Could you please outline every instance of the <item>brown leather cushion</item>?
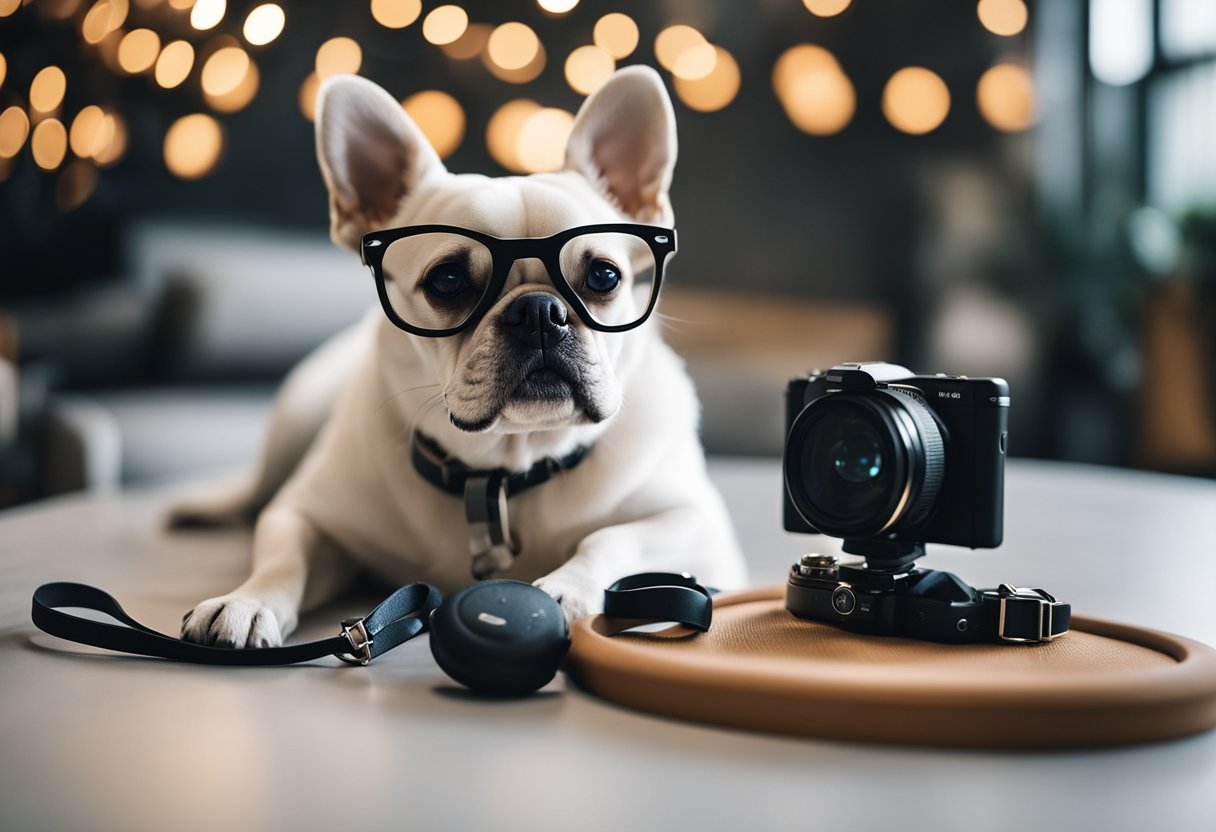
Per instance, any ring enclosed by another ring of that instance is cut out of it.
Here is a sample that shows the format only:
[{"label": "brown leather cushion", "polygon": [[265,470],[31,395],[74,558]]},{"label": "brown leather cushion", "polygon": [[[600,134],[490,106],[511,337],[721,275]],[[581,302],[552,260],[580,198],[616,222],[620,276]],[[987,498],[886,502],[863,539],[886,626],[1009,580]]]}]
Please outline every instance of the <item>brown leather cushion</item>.
[{"label": "brown leather cushion", "polygon": [[1120,744],[1174,738],[1216,726],[1216,651],[1190,639],[1074,615],[1072,633],[1044,645],[942,645],[912,640],[856,635],[825,624],[797,619],[784,610],[782,586],[716,599],[713,625],[709,633],[692,636],[676,627],[658,634],[628,633],[609,638],[603,617],[576,621],[568,668],[580,685],[621,704],[674,717],[750,729],[830,738],[905,744],[998,747],[1051,747]]}]

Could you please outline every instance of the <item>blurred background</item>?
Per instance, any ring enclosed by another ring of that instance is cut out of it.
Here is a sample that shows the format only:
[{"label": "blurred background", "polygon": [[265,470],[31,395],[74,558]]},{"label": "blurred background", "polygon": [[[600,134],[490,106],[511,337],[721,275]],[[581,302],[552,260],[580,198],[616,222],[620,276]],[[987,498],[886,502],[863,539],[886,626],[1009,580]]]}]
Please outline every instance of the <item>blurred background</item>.
[{"label": "blurred background", "polygon": [[1014,393],[1012,454],[1216,476],[1216,2],[1209,0],[534,0],[235,2],[221,0],[0,0],[0,506],[67,491],[176,478],[253,459],[276,384],[293,363],[375,303],[371,276],[327,241],[327,200],[316,165],[311,119],[318,80],[340,71],[362,73],[400,99],[453,171],[498,175],[555,169],[581,100],[616,67],[642,63],[658,67],[674,97],[681,146],[673,193],[681,244],[661,305],[667,337],[686,358],[704,402],[704,442],[712,454],[779,454],[784,381],[796,372],[848,360],[889,359],[921,371],[1006,376]]}]

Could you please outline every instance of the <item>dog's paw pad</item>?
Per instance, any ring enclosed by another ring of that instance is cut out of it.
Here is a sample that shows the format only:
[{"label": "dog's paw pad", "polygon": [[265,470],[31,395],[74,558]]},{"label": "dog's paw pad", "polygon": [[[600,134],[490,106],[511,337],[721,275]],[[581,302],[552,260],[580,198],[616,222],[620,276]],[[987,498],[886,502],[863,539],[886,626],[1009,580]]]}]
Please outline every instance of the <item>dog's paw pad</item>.
[{"label": "dog's paw pad", "polygon": [[227,596],[205,600],[184,616],[181,631],[182,639],[196,643],[212,646],[234,648],[273,647],[281,645],[283,641],[280,625],[273,611],[257,599]]}]

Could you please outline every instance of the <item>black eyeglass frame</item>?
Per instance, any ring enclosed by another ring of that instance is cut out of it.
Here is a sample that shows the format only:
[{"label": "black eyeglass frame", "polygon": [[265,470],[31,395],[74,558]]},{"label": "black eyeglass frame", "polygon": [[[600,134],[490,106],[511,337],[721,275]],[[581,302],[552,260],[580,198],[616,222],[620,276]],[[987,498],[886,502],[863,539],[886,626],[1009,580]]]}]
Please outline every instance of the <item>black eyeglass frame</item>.
[{"label": "black eyeglass frame", "polygon": [[[644,224],[606,223],[574,227],[545,238],[501,238],[457,226],[437,224],[419,225],[373,231],[363,235],[360,250],[363,264],[370,268],[376,280],[377,291],[384,313],[394,325],[409,333],[426,337],[446,337],[458,334],[476,324],[492,306],[503,289],[512,266],[520,259],[538,259],[544,265],[555,288],[586,325],[595,330],[606,332],[624,332],[638,327],[648,319],[657,304],[666,260],[677,251],[676,230]],[[392,243],[402,239],[427,233],[448,233],[466,237],[484,245],[491,254],[492,274],[483,296],[468,317],[457,326],[439,329],[418,327],[403,320],[394,308],[388,295],[387,280],[383,268],[384,253]],[[559,256],[563,246],[575,237],[598,233],[617,233],[634,235],[649,245],[655,262],[654,282],[648,307],[638,319],[628,324],[607,324],[597,321],[561,272]]]}]

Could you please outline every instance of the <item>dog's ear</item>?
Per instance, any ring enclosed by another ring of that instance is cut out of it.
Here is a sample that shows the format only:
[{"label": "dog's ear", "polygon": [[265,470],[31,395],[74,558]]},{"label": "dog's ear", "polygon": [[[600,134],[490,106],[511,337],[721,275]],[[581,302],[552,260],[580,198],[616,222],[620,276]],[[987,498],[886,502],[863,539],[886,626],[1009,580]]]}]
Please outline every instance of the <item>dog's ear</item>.
[{"label": "dog's ear", "polygon": [[565,168],[580,172],[599,187],[626,215],[639,222],[669,225],[672,221],[672,211],[668,194],[677,153],[675,118],[670,99],[658,73],[649,67],[631,66],[617,72],[587,98],[577,116],[566,150]]},{"label": "dog's ear", "polygon": [[316,132],[318,161],[330,195],[331,235],[336,243],[358,252],[362,234],[386,225],[398,211],[402,199],[411,193],[427,178],[445,173],[445,168],[428,141],[397,101],[374,82],[354,75],[336,75],[322,82],[316,104]]}]

